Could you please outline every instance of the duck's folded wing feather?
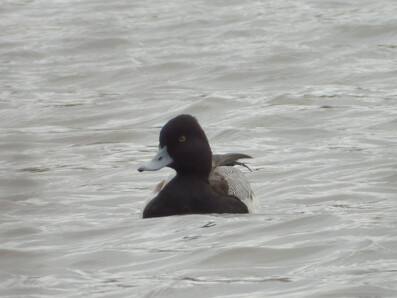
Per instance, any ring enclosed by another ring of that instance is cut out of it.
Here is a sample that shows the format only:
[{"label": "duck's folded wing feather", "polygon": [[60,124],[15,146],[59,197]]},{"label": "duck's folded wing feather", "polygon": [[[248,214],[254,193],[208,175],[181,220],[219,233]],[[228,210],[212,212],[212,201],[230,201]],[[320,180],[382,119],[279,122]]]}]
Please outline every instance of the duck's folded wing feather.
[{"label": "duck's folded wing feather", "polygon": [[241,165],[247,167],[244,163],[238,162],[239,159],[244,159],[253,158],[250,156],[245,154],[239,153],[229,153],[225,154],[214,154],[212,157],[212,169],[213,171],[216,167],[223,166],[228,166]]},{"label": "duck's folded wing feather", "polygon": [[248,180],[244,174],[238,169],[233,167],[235,165],[241,165],[249,168],[244,164],[238,161],[239,159],[248,158],[252,158],[252,157],[244,154],[236,153],[228,153],[230,154],[217,155],[213,155],[213,167],[209,179],[210,184],[214,191],[223,196],[233,196],[241,200],[247,207],[250,213],[255,213],[260,211],[261,209],[259,202],[255,198],[254,193],[251,188]]}]

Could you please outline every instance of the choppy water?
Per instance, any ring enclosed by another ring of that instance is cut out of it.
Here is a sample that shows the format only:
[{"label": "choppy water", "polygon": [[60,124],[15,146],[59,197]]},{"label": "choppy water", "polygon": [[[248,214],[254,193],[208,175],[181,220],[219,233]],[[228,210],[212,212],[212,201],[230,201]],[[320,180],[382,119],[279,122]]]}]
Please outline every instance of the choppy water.
[{"label": "choppy water", "polygon": [[[2,1],[0,12],[0,125],[0,297],[390,297],[397,296],[397,17],[397,2],[393,0],[369,1],[298,0],[290,1],[39,1]],[[140,210],[146,197],[158,180],[168,175],[169,171],[139,174],[135,169],[156,152],[159,129],[167,120],[180,113],[194,113],[207,133],[215,153],[242,152],[254,156],[247,174],[263,208],[262,214],[185,216],[141,220]]]}]

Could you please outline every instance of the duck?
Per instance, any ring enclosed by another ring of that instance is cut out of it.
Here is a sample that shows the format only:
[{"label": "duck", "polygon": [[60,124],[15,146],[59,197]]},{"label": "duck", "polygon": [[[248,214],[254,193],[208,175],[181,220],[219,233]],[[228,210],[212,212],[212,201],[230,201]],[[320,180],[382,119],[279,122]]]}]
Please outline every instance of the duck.
[{"label": "duck", "polygon": [[206,135],[195,116],[187,114],[182,114],[168,121],[161,129],[159,139],[159,150],[152,160],[138,168],[138,172],[151,171],[156,171],[166,167],[174,169],[175,174],[159,183],[147,201],[142,213],[142,217],[146,218],[193,214],[229,213],[233,214],[256,213],[260,211],[260,203],[256,200],[247,178],[236,166],[250,167],[238,160],[253,157],[241,153],[213,154]]}]

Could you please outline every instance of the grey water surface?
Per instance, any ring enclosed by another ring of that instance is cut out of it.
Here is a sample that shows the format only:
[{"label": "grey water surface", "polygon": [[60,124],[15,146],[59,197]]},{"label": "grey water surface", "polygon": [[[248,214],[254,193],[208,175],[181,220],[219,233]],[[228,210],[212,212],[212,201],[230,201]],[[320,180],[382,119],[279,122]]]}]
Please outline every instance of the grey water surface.
[{"label": "grey water surface", "polygon": [[[210,1],[43,0],[5,0],[0,8],[0,297],[397,297],[397,1],[379,0]],[[181,113],[189,113],[196,116],[205,130],[215,153],[241,152],[254,156],[248,163],[253,172],[243,168],[264,210],[254,215],[192,215],[142,220],[139,214],[145,200],[157,182],[173,171],[167,169],[156,172],[139,173],[135,170],[156,153],[160,128],[167,120]]]}]

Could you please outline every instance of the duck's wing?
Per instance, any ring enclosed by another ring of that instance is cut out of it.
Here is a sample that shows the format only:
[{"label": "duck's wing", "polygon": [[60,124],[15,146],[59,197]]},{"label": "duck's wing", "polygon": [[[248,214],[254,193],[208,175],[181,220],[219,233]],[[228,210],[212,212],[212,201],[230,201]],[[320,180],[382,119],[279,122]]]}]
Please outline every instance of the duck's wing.
[{"label": "duck's wing", "polygon": [[239,153],[229,153],[227,154],[214,154],[212,157],[212,170],[220,166],[230,166],[239,165],[243,166],[247,168],[251,171],[251,169],[245,164],[238,161],[240,159],[244,159],[253,158],[250,156],[245,154]]},{"label": "duck's wing", "polygon": [[248,180],[242,172],[233,166],[236,165],[242,165],[248,168],[245,164],[238,162],[239,159],[246,158],[253,158],[247,155],[235,153],[219,155],[213,155],[213,168],[209,178],[210,184],[214,191],[223,196],[233,196],[241,200],[247,207],[250,213],[254,213],[259,212],[261,208],[259,203],[255,198],[254,193],[251,188]]}]

